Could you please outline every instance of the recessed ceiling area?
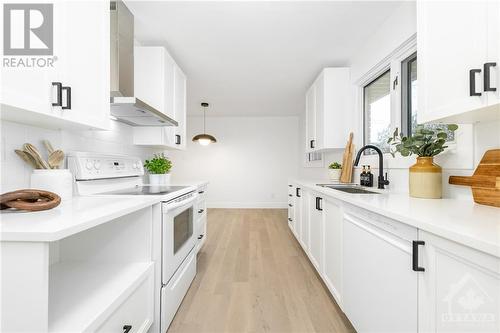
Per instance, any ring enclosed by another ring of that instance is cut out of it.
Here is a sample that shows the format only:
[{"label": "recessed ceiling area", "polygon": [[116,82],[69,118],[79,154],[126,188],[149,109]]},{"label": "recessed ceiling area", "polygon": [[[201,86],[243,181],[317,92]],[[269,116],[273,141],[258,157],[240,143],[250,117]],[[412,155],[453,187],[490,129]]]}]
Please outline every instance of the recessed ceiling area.
[{"label": "recessed ceiling area", "polygon": [[349,65],[350,59],[363,44],[400,4],[399,2],[358,2],[310,1],[289,2],[271,1],[239,2],[125,1],[135,17],[135,37],[143,45],[162,45],[166,47],[187,75],[187,111],[189,115],[203,115],[199,102],[206,101],[211,105],[206,116],[281,116],[298,115],[304,108],[305,90],[323,67]]}]

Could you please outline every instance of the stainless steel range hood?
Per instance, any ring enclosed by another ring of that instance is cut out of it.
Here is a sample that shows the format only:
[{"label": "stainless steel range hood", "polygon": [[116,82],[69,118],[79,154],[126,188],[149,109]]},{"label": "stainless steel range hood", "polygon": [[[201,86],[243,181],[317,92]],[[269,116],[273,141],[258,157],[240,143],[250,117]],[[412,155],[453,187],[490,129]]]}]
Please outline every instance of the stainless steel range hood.
[{"label": "stainless steel range hood", "polygon": [[132,126],[179,126],[176,121],[138,98],[134,94],[134,17],[122,1],[112,1],[110,4],[110,9],[111,27],[110,25],[111,36],[110,40],[111,44],[111,74],[111,115],[120,121],[128,124]]}]

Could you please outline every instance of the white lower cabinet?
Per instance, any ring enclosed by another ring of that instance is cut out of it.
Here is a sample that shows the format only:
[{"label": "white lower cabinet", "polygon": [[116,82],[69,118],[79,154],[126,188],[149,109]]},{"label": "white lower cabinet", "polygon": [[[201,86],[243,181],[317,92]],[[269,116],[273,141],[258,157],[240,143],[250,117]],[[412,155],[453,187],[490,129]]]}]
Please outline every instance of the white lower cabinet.
[{"label": "white lower cabinet", "polygon": [[418,273],[412,270],[412,239],[416,239],[417,230],[392,221],[378,221],[373,218],[365,219],[345,213],[343,221],[343,289],[342,308],[358,333],[371,332],[407,332],[417,332],[417,283]]},{"label": "white lower cabinet", "polygon": [[319,194],[312,192],[309,198],[310,215],[309,226],[310,233],[309,252],[309,256],[312,263],[319,272],[322,272],[323,268],[323,235],[324,231],[323,222],[323,198]]},{"label": "white lower cabinet", "polygon": [[420,257],[420,265],[426,270],[419,274],[418,294],[419,304],[419,319],[418,324],[420,332],[500,332],[500,259],[423,231],[419,231],[419,239],[425,243],[419,247]]},{"label": "white lower cabinet", "polygon": [[326,198],[323,205],[324,213],[324,231],[323,235],[324,249],[324,257],[323,280],[331,293],[339,305],[341,306],[342,300],[342,296],[341,292],[342,288],[342,221],[343,217],[342,210],[340,203],[333,199]]},{"label": "white lower cabinet", "polygon": [[301,245],[306,253],[308,253],[310,244],[309,240],[310,230],[310,207],[309,203],[311,194],[310,192],[301,187],[299,191],[299,196],[301,204],[301,208],[299,226],[299,238],[298,240]]},{"label": "white lower cabinet", "polygon": [[107,319],[105,323],[99,327],[96,332],[102,333],[117,332],[140,333],[147,332],[153,321],[153,283],[154,279],[153,272],[151,269],[151,272],[148,276],[111,316]]}]

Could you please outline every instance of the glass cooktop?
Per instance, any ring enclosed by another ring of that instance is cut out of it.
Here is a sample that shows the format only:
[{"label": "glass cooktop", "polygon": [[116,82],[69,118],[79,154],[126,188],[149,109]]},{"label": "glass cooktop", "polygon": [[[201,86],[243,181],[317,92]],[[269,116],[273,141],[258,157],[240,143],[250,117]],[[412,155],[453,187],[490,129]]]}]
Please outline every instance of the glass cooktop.
[{"label": "glass cooktop", "polygon": [[100,194],[119,195],[162,195],[167,194],[181,190],[188,187],[186,186],[178,186],[156,185],[146,185],[142,186],[137,186],[133,188],[129,188],[102,193]]}]

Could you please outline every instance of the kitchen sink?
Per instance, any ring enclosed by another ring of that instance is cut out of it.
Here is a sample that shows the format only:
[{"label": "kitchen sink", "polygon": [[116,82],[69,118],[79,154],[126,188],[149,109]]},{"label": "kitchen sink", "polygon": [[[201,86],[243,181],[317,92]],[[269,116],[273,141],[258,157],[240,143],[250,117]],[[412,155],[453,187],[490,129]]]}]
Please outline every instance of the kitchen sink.
[{"label": "kitchen sink", "polygon": [[370,191],[365,189],[358,185],[354,185],[348,184],[344,185],[334,184],[318,184],[318,186],[329,188],[340,191],[353,194],[379,194],[378,192]]}]

